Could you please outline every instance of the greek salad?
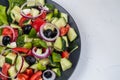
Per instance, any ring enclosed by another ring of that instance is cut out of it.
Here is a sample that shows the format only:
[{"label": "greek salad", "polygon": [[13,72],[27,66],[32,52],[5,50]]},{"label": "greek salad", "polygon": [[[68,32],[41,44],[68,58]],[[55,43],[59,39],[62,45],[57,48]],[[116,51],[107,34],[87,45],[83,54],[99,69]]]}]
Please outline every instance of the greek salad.
[{"label": "greek salad", "polygon": [[46,1],[44,0],[8,0],[9,6],[7,9],[6,6],[0,5],[0,80],[54,80],[61,76],[62,75],[62,71],[65,71],[71,68],[72,68],[72,63],[69,59],[70,54],[74,51],[79,47],[76,42],[77,34],[74,28],[71,27],[69,23],[69,18],[67,13],[60,12],[53,4],[46,3]]}]

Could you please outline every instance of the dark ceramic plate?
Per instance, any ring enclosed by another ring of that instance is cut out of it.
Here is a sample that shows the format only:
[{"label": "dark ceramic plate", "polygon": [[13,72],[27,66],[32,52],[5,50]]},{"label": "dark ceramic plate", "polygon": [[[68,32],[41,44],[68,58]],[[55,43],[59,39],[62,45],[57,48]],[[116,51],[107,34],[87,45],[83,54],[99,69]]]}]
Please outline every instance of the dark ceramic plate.
[{"label": "dark ceramic plate", "polygon": [[[76,24],[71,15],[62,7],[58,4],[50,0],[46,0],[47,3],[50,3],[55,5],[57,9],[58,8],[61,12],[67,13],[69,16],[69,23],[76,31],[78,35],[77,39],[76,40],[77,44],[78,42],[79,48],[77,50],[72,53],[71,52],[70,59],[73,64],[72,68],[64,72],[62,72],[62,76],[56,79],[57,80],[68,80],[70,76],[71,76],[75,69],[77,65],[79,59],[81,47],[81,41],[79,32]],[[7,0],[0,0],[0,4],[7,6],[8,6],[8,4]]]}]

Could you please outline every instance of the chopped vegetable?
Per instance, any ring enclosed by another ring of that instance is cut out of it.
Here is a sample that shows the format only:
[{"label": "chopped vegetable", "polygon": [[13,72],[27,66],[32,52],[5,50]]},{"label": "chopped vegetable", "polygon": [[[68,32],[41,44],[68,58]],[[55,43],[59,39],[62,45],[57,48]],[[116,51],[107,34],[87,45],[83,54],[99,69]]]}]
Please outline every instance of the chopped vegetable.
[{"label": "chopped vegetable", "polygon": [[6,7],[1,5],[0,6],[0,25],[4,25],[3,24],[5,25],[8,24],[6,12]]}]

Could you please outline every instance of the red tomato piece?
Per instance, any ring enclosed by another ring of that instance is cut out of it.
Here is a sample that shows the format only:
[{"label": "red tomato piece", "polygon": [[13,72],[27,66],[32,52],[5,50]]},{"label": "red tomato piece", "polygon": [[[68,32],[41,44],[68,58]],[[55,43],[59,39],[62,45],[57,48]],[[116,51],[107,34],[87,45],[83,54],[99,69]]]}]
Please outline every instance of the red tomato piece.
[{"label": "red tomato piece", "polygon": [[34,73],[30,79],[28,80],[39,80],[41,78],[42,72],[43,71],[39,71],[35,73]]},{"label": "red tomato piece", "polygon": [[32,76],[33,74],[33,69],[26,69],[25,73],[29,76]]},{"label": "red tomato piece", "polygon": [[66,26],[67,27],[61,27],[60,30],[60,35],[63,36],[67,34],[69,30],[70,27],[68,23]]},{"label": "red tomato piece", "polygon": [[13,34],[11,30],[8,28],[4,28],[2,32],[2,35],[6,36],[10,36],[8,37],[12,38]]},{"label": "red tomato piece", "polygon": [[25,74],[18,74],[17,76],[17,80],[29,80],[29,76]]},{"label": "red tomato piece", "polygon": [[[2,73],[6,76],[8,76],[8,69],[10,68],[10,64],[6,63],[5,62],[2,68]],[[6,77],[0,76],[1,79],[2,77],[2,80],[8,80]]]},{"label": "red tomato piece", "polygon": [[70,53],[69,55],[68,51],[64,51],[63,53],[62,51],[62,58],[69,58]]},{"label": "red tomato piece", "polygon": [[28,53],[29,49],[21,47],[17,47],[12,49],[12,50],[19,52]]},{"label": "red tomato piece", "polygon": [[39,18],[44,19],[46,18],[47,12],[45,10],[40,16]]},{"label": "red tomato piece", "polygon": [[38,18],[34,20],[32,24],[32,27],[38,32],[41,26],[42,25],[46,22],[42,19]]},{"label": "red tomato piece", "polygon": [[[19,26],[21,26],[22,27],[25,21],[29,20],[29,18],[23,17],[22,17],[19,22]],[[27,14],[26,16],[31,16],[31,14]]]}]

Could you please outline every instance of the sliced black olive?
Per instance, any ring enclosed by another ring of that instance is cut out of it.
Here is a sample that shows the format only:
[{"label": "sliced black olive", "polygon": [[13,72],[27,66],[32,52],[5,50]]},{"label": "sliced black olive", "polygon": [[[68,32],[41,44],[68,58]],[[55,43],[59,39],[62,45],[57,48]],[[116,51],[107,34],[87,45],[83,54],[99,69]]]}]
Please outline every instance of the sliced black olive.
[{"label": "sliced black olive", "polygon": [[36,60],[36,58],[32,56],[26,56],[25,59],[28,64],[31,65],[35,64]]},{"label": "sliced black olive", "polygon": [[57,34],[58,33],[56,28],[55,28],[51,36],[51,38],[54,38]]},{"label": "sliced black olive", "polygon": [[51,38],[51,37],[53,33],[54,32],[50,29],[46,29],[48,30],[44,30],[44,32],[43,32],[45,36],[45,37],[50,38]]},{"label": "sliced black olive", "polygon": [[44,71],[42,76],[44,80],[55,80],[56,76],[56,74],[51,70],[48,70]]},{"label": "sliced black olive", "polygon": [[5,45],[5,46],[10,43],[10,37],[8,36],[4,36],[2,40],[3,45]]},{"label": "sliced black olive", "polygon": [[44,76],[47,78],[51,78],[52,77],[52,73],[49,71],[48,71],[44,73]]},{"label": "sliced black olive", "polygon": [[32,26],[30,25],[27,25],[23,26],[22,30],[23,28],[23,33],[25,34],[29,34],[30,30],[31,32]]}]

